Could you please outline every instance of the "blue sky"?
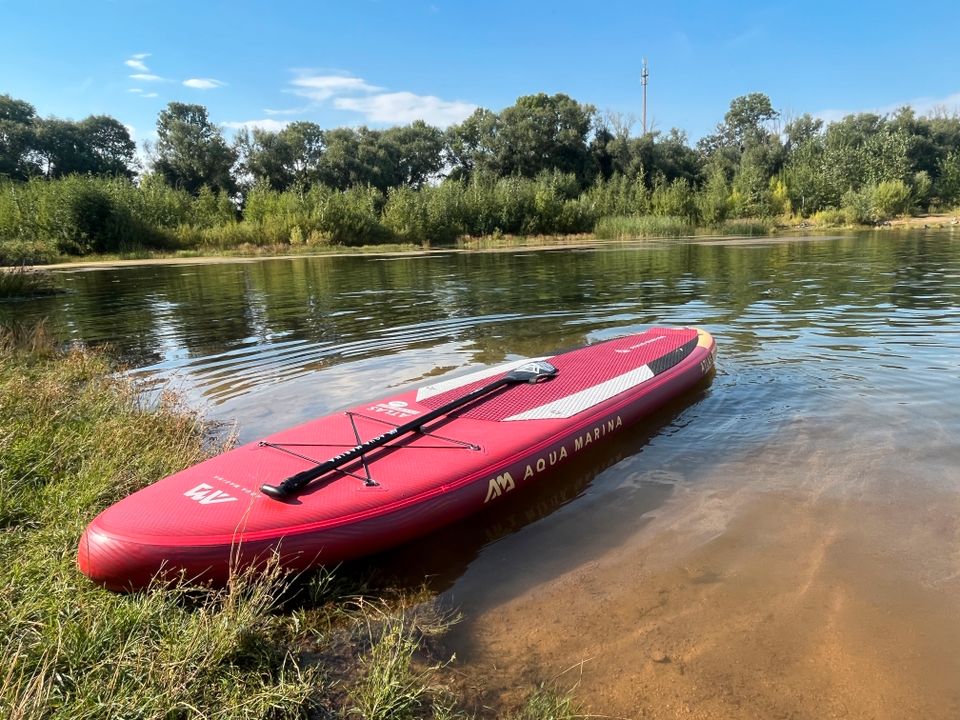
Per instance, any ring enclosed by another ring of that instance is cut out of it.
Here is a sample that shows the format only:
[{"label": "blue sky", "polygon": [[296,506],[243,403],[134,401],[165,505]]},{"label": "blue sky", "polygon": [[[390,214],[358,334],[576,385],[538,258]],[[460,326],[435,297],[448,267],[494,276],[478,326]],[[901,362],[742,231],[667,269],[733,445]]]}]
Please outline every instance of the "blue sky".
[{"label": "blue sky", "polygon": [[212,119],[228,130],[251,123],[277,128],[292,120],[311,120],[325,127],[366,124],[377,128],[421,118],[440,127],[459,121],[479,105],[498,112],[524,94],[561,92],[603,110],[639,117],[642,109],[639,76],[643,56],[649,61],[648,118],[656,129],[684,128],[693,141],[712,130],[735,96],[760,90],[788,117],[810,112],[829,119],[854,111],[889,111],[908,102],[924,114],[937,106],[960,111],[960,2],[797,3],[693,2],[484,2],[355,0],[336,3],[151,0],[0,0],[0,92],[31,102],[41,115],[78,119],[91,114],[110,114],[129,126],[139,141],[152,138],[158,112],[171,100],[206,104]]}]

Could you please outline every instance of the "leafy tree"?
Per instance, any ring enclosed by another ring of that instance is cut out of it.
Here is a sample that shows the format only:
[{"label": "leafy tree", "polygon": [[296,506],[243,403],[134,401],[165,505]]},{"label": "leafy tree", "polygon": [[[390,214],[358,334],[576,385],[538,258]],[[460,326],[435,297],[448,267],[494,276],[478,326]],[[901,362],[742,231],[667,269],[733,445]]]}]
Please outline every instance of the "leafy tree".
[{"label": "leafy tree", "polygon": [[292,123],[278,132],[254,128],[252,132],[245,129],[238,133],[235,145],[238,155],[242,158],[240,166],[254,184],[263,183],[275,190],[284,190],[296,184],[307,186],[317,181],[325,145],[325,134],[319,126],[310,122],[301,121]]},{"label": "leafy tree", "polygon": [[489,110],[483,108],[479,108],[459,125],[452,125],[447,131],[445,139],[446,164],[450,167],[449,177],[453,179],[469,180],[477,173],[492,172],[494,150],[493,143],[496,133],[497,115]]},{"label": "leafy tree", "polygon": [[960,202],[960,147],[941,159],[938,164],[938,178],[936,182],[936,192],[942,205],[953,205]]},{"label": "leafy tree", "polygon": [[500,113],[494,143],[494,164],[502,175],[518,175],[531,178],[546,170],[555,170],[576,175],[582,186],[592,179],[589,147],[587,140],[594,123],[595,107],[582,104],[563,94],[548,95],[540,93],[518,98],[517,102]]},{"label": "leafy tree", "polygon": [[35,141],[36,126],[37,118],[35,108],[25,101],[14,99],[9,94],[0,95],[0,177],[23,180],[36,173],[38,169],[30,157]]},{"label": "leafy tree", "polygon": [[700,216],[705,223],[712,225],[719,225],[728,217],[730,210],[730,189],[724,172],[721,167],[714,165],[708,170],[707,179],[697,196],[697,206]]},{"label": "leafy tree", "polygon": [[582,187],[591,181],[596,172],[588,140],[595,123],[596,109],[589,105],[582,105],[564,94],[549,95],[541,94],[519,97],[515,104],[496,114],[480,108],[459,126],[452,127],[447,134],[447,158],[452,170],[451,178],[470,178],[476,173],[533,178],[543,171],[557,170],[563,173],[573,173]]},{"label": "leafy tree", "polygon": [[437,176],[443,165],[444,132],[427,124],[420,119],[410,125],[391,128],[383,133],[382,140],[395,154],[396,167],[393,173],[397,183],[419,189],[431,178]]},{"label": "leafy tree", "polygon": [[236,151],[227,145],[219,128],[209,120],[206,109],[203,105],[172,102],[159,115],[157,125],[158,136],[153,163],[153,171],[161,175],[170,186],[183,189],[196,196],[204,185],[214,190],[232,193],[236,188],[231,169],[237,156]]},{"label": "leafy tree", "polygon": [[813,118],[810,114],[806,113],[795,119],[787,123],[784,129],[784,133],[787,138],[785,149],[788,154],[796,149],[809,142],[816,139],[822,132],[824,124],[822,120]]},{"label": "leafy tree", "polygon": [[47,177],[56,178],[72,174],[88,174],[102,176],[132,177],[132,166],[136,147],[125,126],[110,116],[90,116],[82,121],[76,122],[54,118],[44,119],[37,122],[35,152],[40,161],[42,171]]},{"label": "leafy tree", "polygon": [[343,190],[357,186],[370,186],[382,191],[400,184],[398,178],[399,152],[395,145],[379,131],[363,127],[358,129],[348,128],[339,128],[325,132],[326,148],[319,163],[317,173],[320,182],[331,187]]}]

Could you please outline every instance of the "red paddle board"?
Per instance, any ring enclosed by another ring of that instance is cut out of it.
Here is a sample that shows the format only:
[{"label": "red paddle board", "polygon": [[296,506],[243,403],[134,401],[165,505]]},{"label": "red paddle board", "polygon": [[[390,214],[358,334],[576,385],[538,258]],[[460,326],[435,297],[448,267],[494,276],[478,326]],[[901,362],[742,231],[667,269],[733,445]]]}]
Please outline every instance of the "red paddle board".
[{"label": "red paddle board", "polygon": [[[421,429],[379,440],[391,431],[458,402],[466,395],[519,371],[529,360],[514,362],[415,389],[310,422],[229,451],[150,485],[105,510],[91,522],[80,540],[77,562],[80,570],[95,581],[117,591],[144,588],[155,578],[225,583],[232,569],[252,565],[276,554],[283,566],[294,570],[335,563],[387,548],[486,508],[523,485],[544,480],[576,454],[607,439],[697,383],[713,370],[716,348],[711,335],[697,328],[655,328],[542,359],[556,372],[540,382],[506,384],[426,423]],[[323,463],[373,439],[384,443],[317,477],[279,500],[261,490]]]}]

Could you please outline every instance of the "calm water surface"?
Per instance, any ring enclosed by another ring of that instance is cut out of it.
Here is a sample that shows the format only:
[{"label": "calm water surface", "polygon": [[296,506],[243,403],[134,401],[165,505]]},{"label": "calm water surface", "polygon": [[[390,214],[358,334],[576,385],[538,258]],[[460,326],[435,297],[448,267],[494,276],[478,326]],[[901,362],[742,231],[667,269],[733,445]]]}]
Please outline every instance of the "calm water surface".
[{"label": "calm water surface", "polygon": [[[791,593],[778,592],[772,568],[803,562],[811,548],[831,537],[793,610],[821,602],[828,608],[809,617],[808,638],[834,606],[828,588],[847,587],[846,598],[870,597],[886,611],[867,631],[834,613],[844,657],[888,657],[875,643],[906,618],[960,616],[960,449],[960,234],[915,232],[832,237],[662,241],[585,249],[389,257],[337,257],[59,271],[68,295],[0,308],[7,315],[42,317],[64,338],[111,344],[153,388],[171,383],[212,418],[236,423],[241,439],[248,440],[405,385],[523,356],[542,355],[642,329],[653,323],[706,326],[720,345],[715,380],[619,440],[496,514],[486,514],[379,559],[419,579],[429,575],[437,590],[466,613],[452,642],[468,668],[515,666],[533,682],[582,660],[594,650],[516,630],[540,625],[555,612],[556,634],[588,635],[609,647],[651,610],[626,618],[610,609],[646,603],[664,613],[669,603],[648,594],[653,586],[686,588],[683,603],[731,608],[716,623],[734,622],[751,598],[766,597],[767,612]],[[598,662],[582,679],[597,712],[638,713],[646,698],[660,698],[643,712],[654,715],[667,699],[690,702],[682,687],[737,687],[705,649],[683,637],[710,637],[710,629],[665,616],[631,645],[641,668],[624,691],[623,668]],[[889,666],[922,686],[874,706],[836,679],[843,671],[883,676],[883,667],[836,667],[819,692],[851,717],[944,712],[960,706],[960,672],[942,643],[960,641],[956,620],[913,627],[933,646],[904,641],[889,651]],[[777,694],[739,694],[736,705],[723,705],[722,693],[696,702],[724,717],[752,697],[751,712],[815,717],[838,708],[791,696],[786,678]],[[741,647],[746,678],[774,678],[786,651],[765,654]],[[931,590],[906,607],[899,604],[903,587]],[[735,529],[742,544],[734,555],[722,554]],[[924,661],[951,672],[937,685]],[[783,639],[802,619],[769,632]],[[739,596],[748,577],[757,594]],[[879,580],[863,577],[875,561]],[[667,685],[663,669],[682,672]],[[650,653],[673,662],[643,662]],[[681,573],[670,581],[656,573]]]}]

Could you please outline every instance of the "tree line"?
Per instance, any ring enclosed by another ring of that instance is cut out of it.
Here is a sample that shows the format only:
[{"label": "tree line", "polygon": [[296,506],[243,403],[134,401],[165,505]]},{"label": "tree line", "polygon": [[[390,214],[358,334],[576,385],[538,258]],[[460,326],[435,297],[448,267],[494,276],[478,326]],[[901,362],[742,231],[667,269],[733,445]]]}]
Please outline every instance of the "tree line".
[{"label": "tree line", "polygon": [[[608,215],[661,215],[716,226],[734,218],[803,217],[828,222],[870,223],[900,214],[960,204],[960,115],[943,111],[920,117],[908,106],[888,115],[857,113],[828,124],[807,114],[785,119],[762,92],[735,98],[714,131],[692,146],[683,130],[635,134],[631,117],[599,111],[564,95],[526,95],[498,113],[483,108],[445,131],[420,121],[380,130],[363,127],[326,129],[302,120],[279,130],[241,129],[230,142],[201,105],[172,102],[158,114],[156,142],[149,147],[147,166],[139,168],[131,135],[119,121],[104,115],[77,121],[38,117],[30,103],[0,95],[0,180],[0,240],[37,245],[55,238],[61,252],[84,252],[127,244],[235,244],[239,242],[374,242],[379,240],[442,241],[459,234],[591,231],[597,220]],[[28,213],[43,211],[50,217],[29,219]]]}]

